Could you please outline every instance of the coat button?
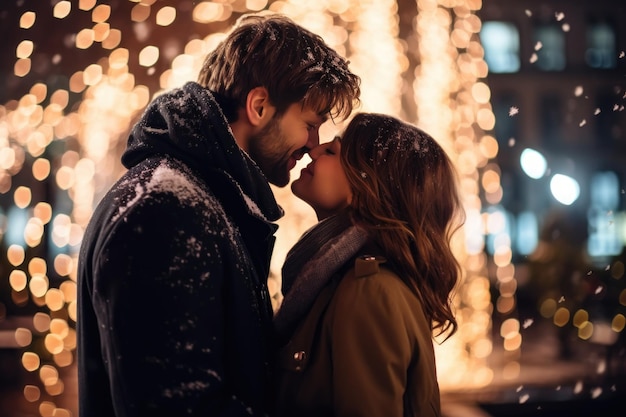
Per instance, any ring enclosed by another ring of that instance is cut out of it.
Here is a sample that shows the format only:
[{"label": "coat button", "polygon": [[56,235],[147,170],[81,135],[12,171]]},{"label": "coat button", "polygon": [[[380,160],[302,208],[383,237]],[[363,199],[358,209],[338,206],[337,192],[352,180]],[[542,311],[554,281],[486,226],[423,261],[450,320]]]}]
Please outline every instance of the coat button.
[{"label": "coat button", "polygon": [[355,263],[355,277],[364,277],[370,275],[375,274],[379,272],[379,265],[386,262],[386,258],[382,256],[367,255],[363,255],[356,258]]}]

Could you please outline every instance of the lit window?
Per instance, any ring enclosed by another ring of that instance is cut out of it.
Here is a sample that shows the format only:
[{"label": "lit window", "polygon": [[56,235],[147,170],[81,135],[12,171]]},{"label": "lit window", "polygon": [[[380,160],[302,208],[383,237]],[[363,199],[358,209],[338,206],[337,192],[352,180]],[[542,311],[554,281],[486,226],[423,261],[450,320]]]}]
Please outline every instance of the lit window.
[{"label": "lit window", "polygon": [[620,233],[623,216],[615,211],[618,208],[620,199],[620,186],[618,176],[613,172],[607,171],[594,174],[590,181],[591,205],[587,215],[590,228],[590,233],[588,243],[588,252],[593,257],[603,257],[616,255],[620,253],[625,242]]},{"label": "lit window", "polygon": [[516,244],[518,252],[522,255],[529,255],[536,249],[538,242],[538,232],[539,224],[536,213],[531,211],[520,212],[517,219],[516,236]]},{"label": "lit window", "polygon": [[546,71],[559,71],[564,70],[566,66],[565,45],[565,36],[561,27],[554,25],[539,25],[535,27],[534,38],[536,49],[537,59],[534,64],[540,69]]},{"label": "lit window", "polygon": [[614,210],[618,209],[620,198],[620,186],[618,177],[614,172],[609,171],[605,172],[599,172],[593,175],[591,182],[590,192],[591,194],[591,205],[608,211]]},{"label": "lit window", "polygon": [[615,68],[617,64],[616,53],[616,46],[615,33],[612,27],[606,23],[597,23],[589,26],[587,34],[587,48],[585,52],[585,59],[588,65],[593,68]]},{"label": "lit window", "polygon": [[492,21],[483,23],[480,34],[481,41],[485,52],[485,59],[491,73],[511,73],[519,71],[520,67],[520,62],[519,53],[520,45],[518,29],[514,24],[504,22]]}]

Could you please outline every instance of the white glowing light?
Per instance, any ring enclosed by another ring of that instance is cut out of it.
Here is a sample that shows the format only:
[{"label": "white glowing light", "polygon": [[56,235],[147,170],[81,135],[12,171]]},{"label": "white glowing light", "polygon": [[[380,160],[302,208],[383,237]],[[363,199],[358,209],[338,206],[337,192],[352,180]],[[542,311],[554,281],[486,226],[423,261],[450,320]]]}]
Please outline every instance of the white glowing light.
[{"label": "white glowing light", "polygon": [[561,203],[565,205],[570,205],[576,201],[580,194],[580,187],[578,183],[574,178],[561,174],[555,174],[550,181],[550,189],[554,198]]},{"label": "white glowing light", "polygon": [[547,168],[547,162],[544,156],[539,152],[530,148],[526,148],[521,154],[520,159],[520,163],[523,171],[530,177],[534,179],[538,179],[544,176],[546,172]]}]

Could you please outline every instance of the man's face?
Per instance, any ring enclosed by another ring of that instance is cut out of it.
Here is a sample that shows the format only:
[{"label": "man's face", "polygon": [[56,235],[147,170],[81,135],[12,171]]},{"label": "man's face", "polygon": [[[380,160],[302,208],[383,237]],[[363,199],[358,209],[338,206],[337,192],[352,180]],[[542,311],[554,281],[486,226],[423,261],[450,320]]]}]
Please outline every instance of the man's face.
[{"label": "man's face", "polygon": [[300,103],[293,103],[282,116],[274,116],[262,130],[250,140],[248,151],[251,157],[255,161],[271,183],[282,188],[289,183],[291,169],[295,166],[297,161],[303,157],[306,152],[319,144],[319,127],[326,119],[307,107],[303,109]]}]

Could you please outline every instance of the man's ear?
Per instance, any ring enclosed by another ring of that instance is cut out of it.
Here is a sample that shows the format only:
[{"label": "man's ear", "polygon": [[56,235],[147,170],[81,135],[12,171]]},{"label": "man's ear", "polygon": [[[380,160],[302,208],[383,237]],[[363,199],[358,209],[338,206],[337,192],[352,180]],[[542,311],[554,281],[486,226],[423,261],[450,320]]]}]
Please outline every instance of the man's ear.
[{"label": "man's ear", "polygon": [[245,109],[248,120],[254,126],[263,126],[272,117],[275,110],[269,99],[269,93],[265,87],[256,87],[249,91],[247,96]]}]

